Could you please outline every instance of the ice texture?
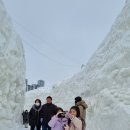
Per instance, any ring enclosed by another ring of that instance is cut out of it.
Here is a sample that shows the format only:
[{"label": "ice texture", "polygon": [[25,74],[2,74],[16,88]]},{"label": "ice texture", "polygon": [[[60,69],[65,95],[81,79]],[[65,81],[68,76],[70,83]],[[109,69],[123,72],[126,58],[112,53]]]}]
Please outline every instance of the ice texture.
[{"label": "ice texture", "polygon": [[7,14],[5,10],[4,6],[1,0],[0,1],[0,130],[18,130],[18,128],[21,123],[21,114],[23,110],[24,101],[25,81],[25,64],[24,53],[21,39],[20,38],[16,33],[13,28],[10,18]]}]

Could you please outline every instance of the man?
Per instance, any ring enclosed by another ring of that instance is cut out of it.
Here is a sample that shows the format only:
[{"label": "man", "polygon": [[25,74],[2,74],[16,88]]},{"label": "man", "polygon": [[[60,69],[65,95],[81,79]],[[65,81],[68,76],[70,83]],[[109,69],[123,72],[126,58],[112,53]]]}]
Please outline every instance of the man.
[{"label": "man", "polygon": [[83,123],[83,130],[85,130],[86,125],[85,121],[86,117],[86,110],[88,107],[88,105],[84,102],[86,101],[82,100],[83,99],[79,96],[75,98],[75,105],[79,107],[80,113],[80,117]]},{"label": "man", "polygon": [[52,116],[56,114],[56,112],[57,106],[53,104],[52,103],[52,97],[50,96],[49,95],[46,99],[46,105],[45,103],[42,107],[42,115],[41,120],[42,118],[41,122],[42,120],[42,130],[51,130],[51,127],[48,126],[48,122],[50,121]]}]

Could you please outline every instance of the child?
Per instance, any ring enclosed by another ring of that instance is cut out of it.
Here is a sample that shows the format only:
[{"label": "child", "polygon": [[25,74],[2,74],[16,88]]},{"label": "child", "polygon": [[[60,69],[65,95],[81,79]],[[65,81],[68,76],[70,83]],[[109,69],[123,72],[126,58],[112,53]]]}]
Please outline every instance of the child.
[{"label": "child", "polygon": [[82,130],[82,121],[80,119],[80,112],[78,107],[76,106],[72,106],[74,107],[71,107],[70,111],[70,115],[69,113],[68,116],[69,120],[68,125],[67,124],[64,128],[66,129],[64,130]]},{"label": "child", "polygon": [[57,114],[52,117],[48,124],[51,128],[51,130],[64,130],[64,125],[65,127],[68,123],[68,119],[66,118],[65,117],[65,113],[64,115],[63,109],[58,107],[57,110]]}]

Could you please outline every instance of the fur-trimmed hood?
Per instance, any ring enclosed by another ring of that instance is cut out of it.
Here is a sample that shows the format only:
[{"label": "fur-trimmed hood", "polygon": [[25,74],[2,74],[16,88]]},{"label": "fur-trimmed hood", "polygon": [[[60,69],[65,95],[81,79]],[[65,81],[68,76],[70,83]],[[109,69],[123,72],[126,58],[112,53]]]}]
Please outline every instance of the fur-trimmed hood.
[{"label": "fur-trimmed hood", "polygon": [[78,102],[77,101],[76,106],[83,106],[84,109],[87,109],[88,107],[88,106],[84,100]]},{"label": "fur-trimmed hood", "polygon": [[39,107],[37,110],[35,104],[31,107],[36,111],[40,111],[42,108],[42,106],[39,106]]}]

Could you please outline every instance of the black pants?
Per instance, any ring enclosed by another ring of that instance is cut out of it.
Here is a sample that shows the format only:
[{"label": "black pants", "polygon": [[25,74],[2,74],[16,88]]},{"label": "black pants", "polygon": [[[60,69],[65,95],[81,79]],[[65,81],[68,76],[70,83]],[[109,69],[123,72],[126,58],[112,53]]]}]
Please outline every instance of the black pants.
[{"label": "black pants", "polygon": [[40,126],[38,125],[39,126],[30,126],[30,130],[35,130],[35,127],[36,127],[36,130],[41,130],[41,124]]},{"label": "black pants", "polygon": [[48,125],[42,124],[42,130],[51,130],[51,126],[50,128]]}]

